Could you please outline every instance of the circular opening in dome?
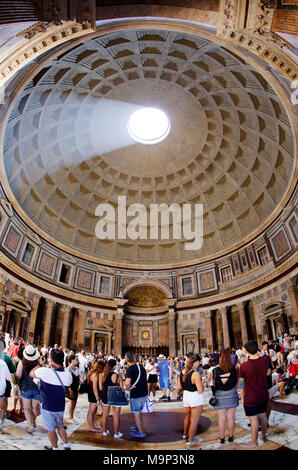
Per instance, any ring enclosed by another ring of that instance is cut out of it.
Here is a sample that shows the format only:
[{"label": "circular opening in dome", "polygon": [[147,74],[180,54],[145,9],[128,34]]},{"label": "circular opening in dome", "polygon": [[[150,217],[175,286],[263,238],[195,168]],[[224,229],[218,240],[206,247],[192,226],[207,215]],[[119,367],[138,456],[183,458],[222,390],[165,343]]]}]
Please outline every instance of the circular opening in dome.
[{"label": "circular opening in dome", "polygon": [[158,143],[165,139],[168,135],[170,131],[170,123],[168,118],[166,114],[162,111],[156,108],[141,108],[133,113],[130,117],[127,125],[128,131],[131,137],[136,141],[140,143],[150,145]]}]

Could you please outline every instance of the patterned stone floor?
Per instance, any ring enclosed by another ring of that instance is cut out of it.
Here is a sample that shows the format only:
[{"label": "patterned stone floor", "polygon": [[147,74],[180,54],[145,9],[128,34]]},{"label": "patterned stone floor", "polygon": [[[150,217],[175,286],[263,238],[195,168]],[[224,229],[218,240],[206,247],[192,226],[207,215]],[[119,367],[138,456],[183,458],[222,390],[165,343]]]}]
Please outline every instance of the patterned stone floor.
[{"label": "patterned stone floor", "polygon": [[[87,430],[86,419],[88,407],[87,395],[80,395],[75,413],[75,417],[79,423],[78,425],[71,424],[65,419],[69,438],[73,450],[124,449],[166,449],[185,450],[187,447],[184,441],[179,441],[157,445],[142,443],[136,443],[123,440],[115,440],[111,437],[103,438],[101,433],[91,437]],[[37,418],[37,428],[33,436],[26,432],[27,424],[23,422],[16,424],[6,418],[4,424],[5,434],[0,436],[0,450],[42,450],[44,445],[48,445],[47,433],[43,426],[41,417]],[[268,442],[256,448],[260,450],[273,450],[281,447],[296,450],[298,449],[298,416],[272,411],[269,422],[270,426],[268,430]],[[241,450],[239,443],[250,439],[250,430],[248,426],[248,420],[245,416],[241,403],[236,412],[236,418],[235,443],[222,445],[216,443],[217,434],[217,414],[208,404],[204,406],[203,415],[210,419],[212,424],[201,436],[204,440],[202,444],[190,448],[194,450],[198,449],[205,450]],[[182,402],[160,402],[156,404],[155,411],[174,411],[183,413],[183,406]],[[280,402],[298,404],[298,392],[292,392],[289,396]],[[209,390],[204,393],[207,404],[211,394]],[[129,413],[128,409],[123,409],[123,413]],[[63,448],[59,440],[61,450]],[[158,392],[159,397],[162,392]],[[10,401],[9,410],[11,405]]]}]

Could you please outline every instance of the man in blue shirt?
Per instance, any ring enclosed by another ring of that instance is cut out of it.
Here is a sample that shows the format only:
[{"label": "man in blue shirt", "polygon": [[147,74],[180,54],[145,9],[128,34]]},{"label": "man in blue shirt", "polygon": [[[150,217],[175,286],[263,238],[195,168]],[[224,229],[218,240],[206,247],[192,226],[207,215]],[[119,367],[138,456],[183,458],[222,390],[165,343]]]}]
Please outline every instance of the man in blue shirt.
[{"label": "man in blue shirt", "polygon": [[171,402],[170,393],[170,389],[171,373],[170,363],[164,359],[167,359],[161,353],[158,357],[159,360],[158,365],[159,373],[160,371],[159,380],[160,388],[161,388],[163,392],[163,397],[162,395],[161,399],[166,399]]}]

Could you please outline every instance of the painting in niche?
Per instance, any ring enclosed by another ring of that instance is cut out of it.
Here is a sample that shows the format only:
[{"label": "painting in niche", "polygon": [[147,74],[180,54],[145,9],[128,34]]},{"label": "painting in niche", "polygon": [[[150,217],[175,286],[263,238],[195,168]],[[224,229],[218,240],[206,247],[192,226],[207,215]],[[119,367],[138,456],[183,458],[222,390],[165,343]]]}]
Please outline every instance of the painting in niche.
[{"label": "painting in niche", "polygon": [[149,339],[149,331],[143,331],[142,334],[142,339],[147,340]]}]

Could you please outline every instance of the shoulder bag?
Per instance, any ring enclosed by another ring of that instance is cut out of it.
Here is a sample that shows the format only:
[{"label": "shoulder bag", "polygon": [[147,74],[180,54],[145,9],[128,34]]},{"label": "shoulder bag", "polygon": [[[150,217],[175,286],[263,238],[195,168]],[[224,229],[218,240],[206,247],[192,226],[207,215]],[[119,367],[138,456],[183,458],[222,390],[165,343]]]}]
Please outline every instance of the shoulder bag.
[{"label": "shoulder bag", "polygon": [[68,386],[66,389],[66,385],[65,387],[59,375],[56,370],[52,367],[51,368],[54,372],[59,381],[61,386],[63,389],[64,394],[65,396],[68,388]]},{"label": "shoulder bag", "polygon": [[108,399],[107,401],[108,405],[115,406],[126,406],[128,405],[128,401],[130,397],[130,391],[131,389],[135,388],[135,387],[139,380],[141,375],[141,373],[139,365],[137,363],[138,371],[139,371],[137,379],[133,385],[130,390],[121,390],[123,389],[119,386],[109,386],[108,389]]}]

